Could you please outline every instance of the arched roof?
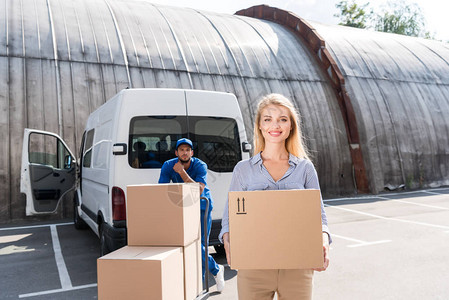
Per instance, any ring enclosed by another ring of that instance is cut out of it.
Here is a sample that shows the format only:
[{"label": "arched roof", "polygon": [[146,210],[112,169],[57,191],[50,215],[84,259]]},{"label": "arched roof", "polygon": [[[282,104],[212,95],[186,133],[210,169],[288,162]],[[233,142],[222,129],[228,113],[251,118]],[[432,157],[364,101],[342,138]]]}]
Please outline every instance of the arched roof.
[{"label": "arched roof", "polygon": [[28,127],[60,133],[72,149],[78,150],[87,115],[120,90],[127,87],[157,87],[202,89],[233,92],[238,98],[247,128],[247,134],[251,137],[253,112],[258,99],[265,94],[275,92],[281,93],[293,100],[303,119],[303,128],[312,152],[324,192],[330,194],[345,194],[355,192],[351,161],[344,122],[340,113],[334,89],[305,44],[284,26],[271,22],[252,18],[155,5],[145,1],[96,0],[76,1],[57,0],[15,1],[1,0],[0,7],[6,8],[0,13],[0,23],[5,24],[0,31],[0,73],[4,82],[0,89],[0,98],[5,109],[1,110],[2,132],[5,142],[0,157],[0,189],[5,192],[0,195],[1,214],[13,219],[22,218],[24,213],[19,193],[20,153],[23,128]]},{"label": "arched roof", "polygon": [[449,44],[423,39],[336,26],[331,26],[315,23],[311,23],[326,41],[328,47],[344,76],[348,93],[356,113],[361,136],[362,151],[369,170],[373,190],[377,191],[404,185],[409,188],[445,185],[449,184],[449,109]]},{"label": "arched roof", "polygon": [[292,99],[302,116],[303,126],[324,193],[340,195],[368,190],[378,192],[386,188],[432,186],[449,184],[449,124],[445,116],[449,115],[449,53],[447,45],[439,42],[303,21],[292,13],[265,6],[247,9],[238,13],[246,16],[221,14],[151,4],[146,1],[95,0],[84,1],[52,0],[0,1],[0,91],[0,190],[0,219],[19,219],[24,217],[24,208],[19,191],[22,135],[26,127],[56,132],[63,136],[72,149],[78,150],[86,119],[91,112],[123,88],[133,87],[189,88],[232,92],[237,96],[243,113],[248,136],[252,135],[253,112],[258,99],[269,92],[281,93]]}]

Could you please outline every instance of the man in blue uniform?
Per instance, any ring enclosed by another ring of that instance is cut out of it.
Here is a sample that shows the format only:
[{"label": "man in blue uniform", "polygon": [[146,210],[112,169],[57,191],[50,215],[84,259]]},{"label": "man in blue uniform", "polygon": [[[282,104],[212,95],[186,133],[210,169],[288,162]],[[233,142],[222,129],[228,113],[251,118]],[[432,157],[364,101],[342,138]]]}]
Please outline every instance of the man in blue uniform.
[{"label": "man in blue uniform", "polygon": [[[187,182],[200,184],[200,189],[201,197],[206,197],[210,202],[207,218],[207,241],[204,241],[203,223],[205,211],[207,203],[205,200],[201,200],[201,230],[203,270],[203,277],[205,273],[205,249],[208,245],[209,236],[212,222],[211,217],[211,212],[213,207],[209,189],[206,184],[207,166],[204,162],[197,158],[193,157],[193,146],[192,141],[186,138],[182,138],[177,141],[175,153],[177,157],[167,161],[162,165],[159,183],[170,183],[168,182],[180,183]],[[213,274],[217,285],[217,291],[221,292],[223,289],[225,284],[224,277],[224,267],[216,263],[213,257],[209,254],[208,261],[209,271]]]}]

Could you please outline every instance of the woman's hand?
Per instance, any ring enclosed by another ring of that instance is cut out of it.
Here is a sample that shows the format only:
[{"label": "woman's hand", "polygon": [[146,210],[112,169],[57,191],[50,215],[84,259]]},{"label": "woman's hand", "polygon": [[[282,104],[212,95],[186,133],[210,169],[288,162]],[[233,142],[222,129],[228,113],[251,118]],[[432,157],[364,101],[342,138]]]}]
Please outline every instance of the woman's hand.
[{"label": "woman's hand", "polygon": [[227,233],[224,233],[222,239],[223,237],[223,242],[225,250],[227,262],[229,266],[231,265],[230,248],[229,232],[225,232]]},{"label": "woman's hand", "polygon": [[327,233],[325,232],[323,232],[323,245],[324,263],[322,268],[313,269],[318,272],[325,271],[329,265],[329,237]]}]

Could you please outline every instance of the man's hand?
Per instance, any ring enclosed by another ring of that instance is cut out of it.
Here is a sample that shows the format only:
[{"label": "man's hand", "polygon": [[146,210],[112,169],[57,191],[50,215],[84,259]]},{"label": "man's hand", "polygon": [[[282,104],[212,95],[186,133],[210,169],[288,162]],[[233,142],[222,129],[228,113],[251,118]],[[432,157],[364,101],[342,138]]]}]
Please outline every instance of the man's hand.
[{"label": "man's hand", "polygon": [[[187,183],[196,183],[188,174],[185,170],[184,167],[184,165],[179,161],[173,166],[173,170],[179,174],[184,182]],[[202,194],[205,187],[205,184],[201,182],[199,182],[200,186],[200,195]]]},{"label": "man's hand", "polygon": [[324,258],[323,256],[324,262],[323,267],[321,268],[314,269],[314,270],[319,272],[324,271],[328,268],[329,264],[329,237],[327,233],[325,232],[323,232],[323,250]]},{"label": "man's hand", "polygon": [[173,166],[173,170],[179,174],[181,175],[183,175],[181,174],[185,172],[183,164],[179,161]]},{"label": "man's hand", "polygon": [[231,262],[230,251],[230,247],[229,232],[225,232],[227,233],[224,233],[222,239],[223,237],[223,242],[225,250],[227,262],[230,267]]}]

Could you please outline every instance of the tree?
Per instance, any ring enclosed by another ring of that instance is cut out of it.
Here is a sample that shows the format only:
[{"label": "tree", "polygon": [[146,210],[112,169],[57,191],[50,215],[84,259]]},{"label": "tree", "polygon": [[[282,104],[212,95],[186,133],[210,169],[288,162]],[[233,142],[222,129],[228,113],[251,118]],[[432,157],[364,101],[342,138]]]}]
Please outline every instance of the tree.
[{"label": "tree", "polygon": [[429,39],[434,39],[434,36],[426,30],[424,17],[420,8],[416,3],[407,3],[403,0],[392,0],[388,2],[386,6],[382,9],[380,13],[376,13],[371,9],[368,10],[369,2],[360,6],[353,0],[341,0],[336,6],[341,12],[333,16],[339,17],[341,21],[339,25],[361,28],[372,28],[377,31],[386,32],[418,37],[423,37]]},{"label": "tree", "polygon": [[400,1],[388,2],[387,4],[387,8],[384,8],[380,14],[376,14],[375,18],[375,30],[385,32],[400,34],[410,36],[432,38],[429,32],[425,30],[425,21],[420,8],[416,3],[408,4],[401,0]]},{"label": "tree", "polygon": [[335,6],[340,10],[340,14],[334,14],[335,17],[339,17],[341,21],[338,25],[341,25],[359,28],[367,28],[367,19],[373,12],[367,13],[366,9],[369,4],[369,2],[360,6],[353,0],[349,3],[348,0],[342,0]]}]

